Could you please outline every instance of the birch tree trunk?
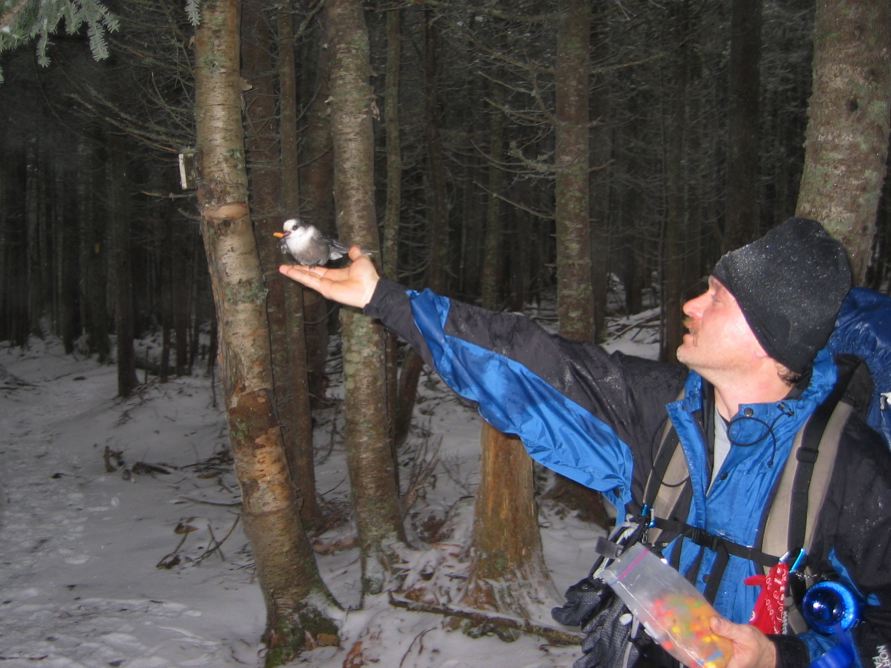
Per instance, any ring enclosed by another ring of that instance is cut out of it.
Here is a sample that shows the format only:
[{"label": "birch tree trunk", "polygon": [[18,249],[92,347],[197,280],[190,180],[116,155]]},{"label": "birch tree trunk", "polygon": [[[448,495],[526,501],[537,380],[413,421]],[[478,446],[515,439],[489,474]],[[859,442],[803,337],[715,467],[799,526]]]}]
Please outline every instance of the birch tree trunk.
[{"label": "birch tree trunk", "polygon": [[296,496],[289,475],[281,431],[274,414],[269,342],[265,310],[266,295],[248,208],[239,76],[239,23],[240,3],[236,0],[206,0],[202,3],[201,22],[195,37],[195,109],[200,178],[198,193],[201,223],[219,325],[221,367],[223,371],[230,442],[242,496],[244,528],[250,540],[267,611],[265,639],[268,649],[266,666],[285,664],[308,644],[337,644],[337,628],[328,611],[333,602],[317,571],[314,556],[299,519]]},{"label": "birch tree trunk", "polygon": [[891,3],[850,0],[818,0],[815,17],[813,85],[808,111],[805,158],[796,215],[820,220],[846,247],[851,257],[855,283],[864,281],[871,258],[872,245],[876,234],[876,214],[886,172],[891,102]]},{"label": "birch tree trunk", "polygon": [[[340,312],[343,342],[343,361],[346,390],[345,406],[348,465],[361,552],[364,594],[381,592],[389,575],[387,564],[392,546],[404,540],[393,456],[386,413],[385,340],[381,326],[353,309],[342,308]],[[373,179],[372,91],[369,80],[369,46],[362,5],[358,0],[329,0],[324,9],[331,55],[330,100],[334,169],[334,193],[337,227],[340,240],[379,253],[374,200]]]}]

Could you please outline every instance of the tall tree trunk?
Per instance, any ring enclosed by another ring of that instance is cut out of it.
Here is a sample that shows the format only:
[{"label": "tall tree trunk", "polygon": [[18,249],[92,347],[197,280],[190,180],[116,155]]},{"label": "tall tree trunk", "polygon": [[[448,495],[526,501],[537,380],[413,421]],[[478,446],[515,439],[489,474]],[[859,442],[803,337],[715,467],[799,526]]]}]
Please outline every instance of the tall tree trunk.
[{"label": "tall tree trunk", "polygon": [[[590,4],[584,0],[569,0],[564,6],[557,33],[556,98],[556,137],[555,160],[556,182],[555,205],[557,276],[557,310],[559,333],[566,338],[576,341],[593,342],[595,338],[591,224],[590,220],[589,131],[589,62],[591,13]],[[603,525],[605,512],[599,495],[567,478],[558,477],[551,496]]]},{"label": "tall tree trunk", "polygon": [[[545,569],[534,493],[533,465],[519,438],[502,433],[484,422],[481,433],[482,463],[479,488],[476,495],[468,582],[462,598],[465,604],[482,609],[492,609],[525,616],[545,597],[554,595],[553,586]],[[501,277],[500,266],[502,232],[500,199],[503,183],[502,164],[504,118],[500,105],[500,92],[497,86],[491,91],[495,101],[490,112],[489,187],[485,239],[485,256],[481,288],[483,296],[482,307],[498,309]]]},{"label": "tall tree trunk", "polygon": [[728,95],[728,120],[726,210],[723,244],[723,251],[735,249],[757,236],[759,211],[758,169],[759,165],[759,113],[761,37],[761,0],[733,0],[732,6]]},{"label": "tall tree trunk", "polygon": [[[393,457],[386,413],[386,387],[383,331],[379,324],[352,309],[341,308],[343,361],[346,390],[345,405],[348,464],[362,557],[363,593],[382,592],[387,576],[388,552],[394,542],[404,540]],[[369,81],[369,43],[361,3],[354,0],[329,0],[324,9],[331,53],[330,100],[337,228],[341,239],[374,252],[379,252],[373,191],[372,91]]]},{"label": "tall tree trunk", "polygon": [[438,35],[434,20],[434,13],[428,9],[425,14],[425,136],[427,168],[426,185],[427,212],[429,223],[430,257],[426,281],[428,286],[435,291],[445,293],[448,289],[447,282],[449,229],[446,176],[442,142],[439,126],[440,121],[437,78],[438,58]]},{"label": "tall tree trunk", "polygon": [[[307,292],[295,282],[284,281],[285,311],[287,315],[286,328],[291,376],[288,382],[292,395],[290,402],[293,408],[290,427],[292,434],[292,474],[298,486],[301,518],[306,528],[311,529],[322,525],[322,514],[317,497],[313,441],[313,431],[306,332],[306,308]],[[281,204],[284,220],[299,215],[300,198],[297,123],[298,123],[297,88],[292,15],[285,5],[277,9],[278,70],[280,117],[281,186]],[[322,304],[320,298],[315,294],[315,302]]]},{"label": "tall tree trunk", "polygon": [[886,177],[891,101],[891,2],[858,2],[854,0],[818,0],[815,18],[813,89],[809,103],[805,161],[796,214],[820,220],[846,247],[851,257],[854,277],[859,282],[865,279],[876,231],[876,216],[883,183]]},{"label": "tall tree trunk", "polygon": [[[449,253],[449,222],[446,186],[446,176],[441,135],[439,129],[437,75],[437,32],[433,24],[434,13],[427,9],[424,17],[425,45],[424,58],[425,80],[425,92],[424,101],[426,162],[425,195],[427,204],[429,252],[429,260],[425,282],[432,290],[442,293],[447,292],[447,269]],[[408,434],[417,394],[417,388],[423,364],[421,358],[411,350],[405,358],[398,386],[396,406],[394,436],[396,444],[401,444]]]},{"label": "tall tree trunk", "polygon": [[337,628],[325,610],[332,602],[317,570],[312,550],[302,527],[279,426],[275,418],[265,305],[266,295],[247,203],[247,176],[245,166],[239,76],[239,3],[235,0],[203,1],[200,24],[195,36],[195,109],[200,178],[198,193],[202,230],[217,312],[230,444],[241,489],[244,525],[252,547],[267,612],[265,639],[268,647],[267,665],[279,665],[292,659],[308,643],[337,644]]},{"label": "tall tree trunk", "polygon": [[[282,214],[282,171],[279,167],[282,150],[278,143],[279,129],[276,114],[276,85],[283,62],[276,63],[273,54],[279,25],[264,14],[267,3],[260,0],[248,0],[244,5],[242,24],[242,75],[252,86],[244,95],[246,120],[246,144],[249,172],[252,214],[262,270],[267,288],[266,310],[270,336],[272,374],[277,415],[282,428],[289,467],[300,496],[301,519],[318,522],[309,399],[305,373],[305,363],[299,360],[301,353],[305,361],[305,348],[302,329],[297,334],[297,297],[287,284],[291,283],[276,270],[283,259],[279,242],[272,234],[280,229],[284,218]],[[291,164],[288,172],[292,179],[288,184],[290,206],[296,206],[296,164]],[[283,88],[291,90],[289,123],[295,121],[294,76]],[[303,368],[303,378],[298,377],[295,363]],[[292,137],[291,150],[296,150],[296,137]],[[297,128],[288,126],[289,138]],[[292,62],[293,71],[293,53],[288,49]],[[288,158],[294,163],[296,155]]]},{"label": "tall tree trunk", "polygon": [[0,185],[3,191],[4,205],[2,209],[3,221],[3,297],[2,330],[3,338],[12,341],[14,345],[23,346],[27,343],[29,332],[27,276],[27,246],[26,205],[24,199],[14,195],[25,191],[28,182],[27,167],[27,152],[19,151],[9,156],[0,167],[3,178]]},{"label": "tall tree trunk", "polygon": [[490,93],[492,100],[489,112],[488,153],[487,198],[480,287],[482,304],[488,308],[500,309],[503,259],[501,246],[502,242],[501,197],[504,180],[504,174],[501,168],[504,157],[504,115],[501,109],[504,94],[496,83],[491,88]]},{"label": "tall tree trunk", "polygon": [[39,241],[40,237],[38,230],[42,222],[42,212],[41,183],[43,176],[40,163],[43,159],[40,152],[39,137],[34,137],[27,144],[27,177],[25,193],[26,219],[25,235],[26,245],[26,262],[27,310],[28,316],[27,327],[30,335],[41,335],[40,321],[42,306],[42,278]]},{"label": "tall tree trunk", "polygon": [[[329,105],[329,84],[330,54],[324,35],[318,35],[315,40],[306,40],[317,56],[314,69],[310,67],[310,63],[304,63],[305,98],[309,101],[305,113],[306,123],[301,142],[303,154],[300,160],[300,195],[302,202],[300,213],[302,218],[326,233],[335,233],[333,190],[333,165]],[[335,308],[314,291],[308,290],[303,293],[303,302],[309,385],[311,398],[318,402],[324,398],[327,385],[327,376],[325,366],[328,355],[328,341],[329,309]]]},{"label": "tall tree trunk", "polygon": [[107,237],[104,224],[105,218],[99,210],[97,192],[102,171],[93,144],[84,138],[79,138],[77,150],[78,161],[77,184],[77,209],[79,232],[81,280],[79,284],[81,291],[80,303],[82,312],[81,319],[86,332],[88,350],[97,356],[98,360],[103,363],[109,360],[111,352],[108,328],[107,297]]},{"label": "tall tree trunk", "polygon": [[[386,198],[381,251],[382,274],[396,280],[398,276],[398,241],[402,194],[402,157],[399,114],[399,89],[401,58],[401,9],[395,8],[387,12],[386,22],[387,52],[384,103],[386,142]],[[409,431],[415,396],[411,396],[411,404],[406,406],[398,400],[399,390],[398,338],[389,332],[386,336],[386,379],[387,414],[390,421],[390,432],[396,452]],[[420,365],[415,361],[414,365],[420,373]],[[405,376],[402,380],[412,380]]]},{"label": "tall tree trunk", "polygon": [[398,273],[398,236],[401,211],[402,190],[401,186],[402,170],[402,153],[400,139],[399,101],[401,54],[401,9],[395,8],[387,12],[386,24],[387,44],[387,53],[384,104],[384,113],[386,136],[386,201],[381,250],[382,273],[396,280]]},{"label": "tall tree trunk", "polygon": [[115,310],[116,358],[117,362],[118,396],[128,397],[138,384],[135,368],[133,290],[131,241],[129,193],[126,187],[127,163],[126,150],[120,139],[110,137],[106,177],[109,201],[107,214],[111,239],[112,285]]},{"label": "tall tree trunk", "polygon": [[79,255],[76,213],[77,209],[76,194],[76,179],[69,170],[56,169],[54,190],[51,200],[53,204],[51,211],[51,229],[55,230],[54,237],[58,244],[57,254],[55,300],[58,304],[58,312],[59,330],[66,352],[70,354],[74,351],[75,343],[81,332],[79,297],[80,297],[79,284],[80,269],[78,265]]},{"label": "tall tree trunk", "polygon": [[[608,166],[613,156],[613,127],[610,121],[611,109],[611,83],[616,80],[608,75],[601,75],[595,78],[594,92],[590,100],[592,127],[589,138],[591,171],[589,179],[591,210],[592,274],[592,296],[594,341],[601,343],[606,339],[606,324],[609,277],[614,268],[610,260],[610,212],[611,170]],[[597,27],[594,32],[597,42],[594,46],[598,59],[609,58],[609,32],[606,28],[609,5],[603,5],[596,14]]]},{"label": "tall tree trunk", "polygon": [[666,88],[667,138],[665,173],[666,209],[662,240],[662,296],[663,330],[660,358],[665,361],[676,361],[676,350],[680,343],[682,331],[682,316],[684,227],[687,220],[685,189],[686,126],[687,66],[688,0],[683,0],[668,8],[667,31],[668,47],[672,54],[669,58]]},{"label": "tall tree trunk", "polygon": [[555,159],[556,181],[555,206],[557,249],[557,305],[560,334],[575,341],[593,341],[594,334],[591,280],[591,239],[589,219],[589,198],[588,93],[590,6],[585,0],[569,0],[565,3],[558,30],[556,78],[556,140]]}]

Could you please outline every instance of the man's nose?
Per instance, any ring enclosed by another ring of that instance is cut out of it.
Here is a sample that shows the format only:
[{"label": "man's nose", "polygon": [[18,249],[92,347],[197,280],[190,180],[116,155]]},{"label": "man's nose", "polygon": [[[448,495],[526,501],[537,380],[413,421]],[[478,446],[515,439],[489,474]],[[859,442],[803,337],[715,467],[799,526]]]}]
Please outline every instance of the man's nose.
[{"label": "man's nose", "polygon": [[704,303],[704,298],[707,298],[707,293],[704,293],[696,297],[685,302],[682,307],[682,310],[684,314],[690,317],[697,317],[701,314]]}]

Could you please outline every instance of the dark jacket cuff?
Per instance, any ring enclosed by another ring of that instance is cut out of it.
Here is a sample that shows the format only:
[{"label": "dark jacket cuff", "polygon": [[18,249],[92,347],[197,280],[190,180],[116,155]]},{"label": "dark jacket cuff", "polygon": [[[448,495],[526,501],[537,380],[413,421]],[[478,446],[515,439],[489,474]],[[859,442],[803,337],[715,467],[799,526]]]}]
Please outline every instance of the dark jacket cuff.
[{"label": "dark jacket cuff", "polygon": [[378,281],[371,298],[363,310],[364,314],[372,318],[381,318],[392,304],[393,300],[402,301],[407,301],[405,288],[394,281],[381,277]]},{"label": "dark jacket cuff", "polygon": [[807,668],[811,662],[808,650],[805,644],[795,636],[785,635],[771,635],[767,637],[775,645],[777,656],[776,668]]}]

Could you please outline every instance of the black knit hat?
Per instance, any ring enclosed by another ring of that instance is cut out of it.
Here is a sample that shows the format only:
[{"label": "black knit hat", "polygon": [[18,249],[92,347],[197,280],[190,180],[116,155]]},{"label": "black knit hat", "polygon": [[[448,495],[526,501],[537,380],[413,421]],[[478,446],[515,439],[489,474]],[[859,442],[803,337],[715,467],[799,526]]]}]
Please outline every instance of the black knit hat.
[{"label": "black knit hat", "polygon": [[793,372],[802,373],[808,368],[817,352],[825,345],[834,326],[838,311],[851,285],[851,274],[847,255],[842,245],[827,233],[819,222],[801,218],[790,218],[754,242],[726,254],[719,259],[712,273],[734,296],[755,336],[768,354]]}]

